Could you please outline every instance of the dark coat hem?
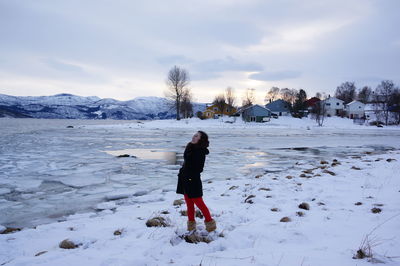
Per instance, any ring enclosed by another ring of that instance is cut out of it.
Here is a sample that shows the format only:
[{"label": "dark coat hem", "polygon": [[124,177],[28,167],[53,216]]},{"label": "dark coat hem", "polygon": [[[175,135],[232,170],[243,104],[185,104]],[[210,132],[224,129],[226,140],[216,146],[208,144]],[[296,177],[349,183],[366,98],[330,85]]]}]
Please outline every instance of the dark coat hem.
[{"label": "dark coat hem", "polygon": [[201,179],[200,174],[203,170],[204,165],[206,156],[209,152],[207,148],[200,148],[193,145],[189,143],[186,148],[184,154],[184,162],[178,174],[178,182],[176,192],[178,194],[187,194],[189,198],[195,198],[203,196],[202,183]]}]

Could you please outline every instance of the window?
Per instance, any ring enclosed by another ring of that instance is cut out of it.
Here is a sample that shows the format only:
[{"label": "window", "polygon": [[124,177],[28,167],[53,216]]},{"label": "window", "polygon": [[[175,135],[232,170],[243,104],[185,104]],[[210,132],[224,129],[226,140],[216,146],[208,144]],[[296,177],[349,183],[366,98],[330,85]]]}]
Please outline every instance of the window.
[{"label": "window", "polygon": [[330,103],[326,103],[326,106],[330,106],[331,104]]},{"label": "window", "polygon": [[251,116],[250,119],[251,122],[255,122],[256,121],[256,117],[255,116]]},{"label": "window", "polygon": [[336,105],[339,106],[339,103],[337,101]]}]

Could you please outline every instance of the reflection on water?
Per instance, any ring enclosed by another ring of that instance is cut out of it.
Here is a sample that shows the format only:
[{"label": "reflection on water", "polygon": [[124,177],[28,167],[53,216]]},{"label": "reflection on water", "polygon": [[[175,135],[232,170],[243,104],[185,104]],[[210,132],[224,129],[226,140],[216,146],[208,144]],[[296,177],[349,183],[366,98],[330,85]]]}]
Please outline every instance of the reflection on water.
[{"label": "reflection on water", "polygon": [[175,152],[167,151],[160,149],[157,150],[153,149],[125,149],[121,150],[117,150],[109,151],[111,150],[103,151],[114,156],[118,156],[126,154],[145,160],[160,160],[164,161],[168,164],[170,164],[174,165],[178,163],[179,163],[179,155],[177,159],[177,153]]}]

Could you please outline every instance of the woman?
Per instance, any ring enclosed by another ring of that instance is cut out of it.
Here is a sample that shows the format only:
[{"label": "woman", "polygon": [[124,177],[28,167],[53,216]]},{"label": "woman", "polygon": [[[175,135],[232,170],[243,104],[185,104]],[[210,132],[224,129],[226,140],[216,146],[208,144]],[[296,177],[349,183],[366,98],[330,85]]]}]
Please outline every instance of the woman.
[{"label": "woman", "polygon": [[194,205],[196,205],[201,211],[203,213],[205,225],[208,232],[214,231],[216,228],[216,223],[214,219],[212,219],[209,211],[202,198],[203,194],[202,187],[202,182],[200,178],[200,174],[203,170],[206,156],[209,152],[208,147],[209,146],[208,135],[202,131],[198,131],[192,136],[192,141],[187,144],[184,153],[184,163],[179,171],[177,188],[176,193],[180,194],[184,194],[185,201],[187,206],[188,221],[187,226],[188,231],[196,230],[195,213]]}]

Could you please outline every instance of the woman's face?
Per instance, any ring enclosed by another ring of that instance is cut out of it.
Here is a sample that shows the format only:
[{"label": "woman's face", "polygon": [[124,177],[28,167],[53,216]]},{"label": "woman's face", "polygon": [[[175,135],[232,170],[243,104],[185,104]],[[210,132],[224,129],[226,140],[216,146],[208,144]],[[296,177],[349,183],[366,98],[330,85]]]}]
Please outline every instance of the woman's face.
[{"label": "woman's face", "polygon": [[200,141],[201,135],[199,132],[197,132],[193,135],[191,143],[194,144],[198,143],[199,139]]}]

